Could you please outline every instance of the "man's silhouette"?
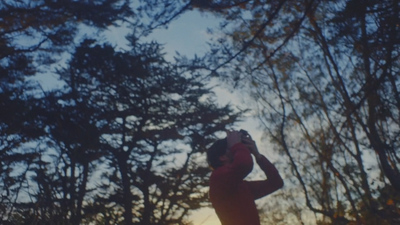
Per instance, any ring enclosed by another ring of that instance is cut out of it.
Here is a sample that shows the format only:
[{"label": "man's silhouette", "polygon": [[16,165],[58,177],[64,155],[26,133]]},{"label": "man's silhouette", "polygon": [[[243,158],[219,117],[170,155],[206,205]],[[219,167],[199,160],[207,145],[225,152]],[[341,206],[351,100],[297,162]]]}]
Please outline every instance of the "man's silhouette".
[{"label": "man's silhouette", "polygon": [[[259,153],[255,142],[244,130],[239,131],[228,131],[226,138],[215,142],[207,151],[207,155],[208,161],[213,170],[210,179],[210,189],[209,194],[211,202],[222,224],[223,225],[260,225],[260,221],[257,209],[254,201],[275,191],[283,187],[283,181],[276,168],[266,157]],[[267,180],[253,181],[244,181],[244,178],[253,170],[253,160],[251,154],[255,157],[257,163],[267,176]]]}]

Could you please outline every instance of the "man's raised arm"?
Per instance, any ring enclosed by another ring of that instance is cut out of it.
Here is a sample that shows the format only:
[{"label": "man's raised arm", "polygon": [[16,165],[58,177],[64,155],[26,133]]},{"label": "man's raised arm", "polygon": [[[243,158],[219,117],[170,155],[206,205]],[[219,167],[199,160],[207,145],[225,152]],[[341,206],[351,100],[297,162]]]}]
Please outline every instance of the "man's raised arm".
[{"label": "man's raised arm", "polygon": [[283,187],[284,183],[282,178],[276,168],[266,157],[259,153],[255,142],[250,138],[245,139],[246,144],[253,155],[256,159],[257,163],[268,178],[266,180],[256,181],[248,181],[253,194],[255,200],[272,193],[279,189]]},{"label": "man's raised arm", "polygon": [[259,181],[254,181],[250,182],[250,186],[252,190],[254,197],[254,199],[257,199],[272,193],[279,189],[283,187],[284,183],[278,171],[274,165],[264,156],[260,154],[256,157],[256,159],[257,163],[263,171],[267,177],[267,180]]}]

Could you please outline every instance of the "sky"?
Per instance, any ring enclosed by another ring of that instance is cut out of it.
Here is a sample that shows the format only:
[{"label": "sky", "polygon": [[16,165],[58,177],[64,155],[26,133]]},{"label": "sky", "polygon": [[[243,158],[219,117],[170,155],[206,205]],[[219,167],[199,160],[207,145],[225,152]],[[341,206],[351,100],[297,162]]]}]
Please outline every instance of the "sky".
[{"label": "sky", "polygon": [[[212,36],[207,32],[207,28],[212,27],[217,27],[219,21],[216,17],[195,11],[191,11],[184,14],[176,20],[174,21],[166,28],[159,29],[152,33],[149,39],[158,41],[160,43],[164,44],[167,59],[172,60],[175,52],[179,52],[181,55],[185,55],[189,58],[193,57],[195,54],[202,55],[207,51],[208,47],[207,42]],[[220,223],[213,208],[206,208],[193,212],[190,218],[193,221],[194,225],[220,225]],[[239,129],[244,129],[249,131],[253,138],[257,141],[260,152],[270,157],[272,153],[271,149],[268,150],[261,142],[262,136],[261,132],[257,130],[257,122],[251,118],[247,118],[236,127]],[[231,103],[235,105],[244,105],[243,99],[236,94],[226,89],[223,85],[219,85],[214,91],[216,94],[219,104]],[[113,39],[118,40],[118,36]],[[110,34],[114,36],[118,34]],[[258,173],[256,169],[254,173]]]},{"label": "sky", "polygon": [[[211,26],[214,27],[218,25],[216,17],[207,16],[196,11],[191,11],[184,14],[169,25],[167,29],[164,28],[154,31],[149,38],[157,41],[165,45],[165,50],[167,59],[172,60],[175,52],[179,52],[181,55],[185,55],[190,58],[196,54],[201,55],[205,53],[207,49],[207,40],[209,40],[210,36],[207,32],[207,28]],[[221,225],[213,209],[210,208],[206,208],[193,212],[189,219],[193,221],[194,225]],[[219,104],[225,104],[229,102],[238,102],[237,96],[223,88],[219,88],[215,90]]]}]

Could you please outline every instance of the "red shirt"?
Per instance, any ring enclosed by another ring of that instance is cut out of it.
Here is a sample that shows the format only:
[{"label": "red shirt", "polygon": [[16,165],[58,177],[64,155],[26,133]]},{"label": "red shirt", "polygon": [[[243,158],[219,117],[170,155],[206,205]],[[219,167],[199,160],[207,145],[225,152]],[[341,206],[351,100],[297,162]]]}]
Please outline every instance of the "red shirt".
[{"label": "red shirt", "polygon": [[[219,167],[212,172],[210,179],[210,190],[209,194],[211,202],[222,224],[223,225],[259,225],[260,221],[257,209],[254,200],[265,195],[263,188],[263,181],[246,181],[242,180],[253,170],[253,161],[249,150],[243,143],[238,143],[231,148],[233,155],[233,163]],[[264,160],[263,156],[260,160]]]}]

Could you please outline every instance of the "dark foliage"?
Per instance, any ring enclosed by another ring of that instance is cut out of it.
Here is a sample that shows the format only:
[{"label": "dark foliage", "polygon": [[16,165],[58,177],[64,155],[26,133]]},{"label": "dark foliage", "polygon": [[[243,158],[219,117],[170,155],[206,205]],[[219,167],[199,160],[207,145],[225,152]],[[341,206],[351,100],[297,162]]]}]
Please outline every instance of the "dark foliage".
[{"label": "dark foliage", "polygon": [[[174,18],[166,10],[165,19],[153,18],[149,24],[142,23],[136,15],[144,12],[139,8],[134,14],[134,5],[131,1],[115,0],[83,1],[52,0],[34,1],[0,1],[0,132],[0,217],[3,224],[187,224],[190,211],[207,205],[206,184],[209,170],[202,151],[215,137],[216,132],[222,131],[236,121],[241,113],[236,112],[229,106],[218,106],[211,90],[207,88],[202,76],[193,69],[183,69],[164,60],[161,46],[155,43],[141,43],[135,33],[129,36],[130,50],[119,51],[96,36],[85,38],[85,30],[95,30],[99,33],[104,29],[126,23],[135,31],[149,32],[153,28],[166,23]],[[46,91],[29,77],[40,74],[51,74],[47,70],[55,66],[61,88]]]}]

